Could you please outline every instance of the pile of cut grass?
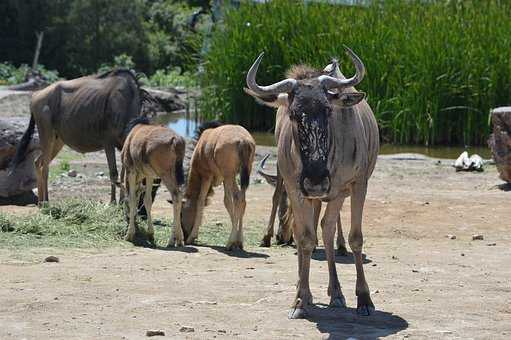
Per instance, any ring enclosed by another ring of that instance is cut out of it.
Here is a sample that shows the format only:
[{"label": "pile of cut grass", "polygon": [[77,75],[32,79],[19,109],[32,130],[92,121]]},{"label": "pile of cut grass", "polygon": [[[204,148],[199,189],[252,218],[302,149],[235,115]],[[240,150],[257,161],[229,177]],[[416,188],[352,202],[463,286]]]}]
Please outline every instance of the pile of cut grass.
[{"label": "pile of cut grass", "polygon": [[123,211],[121,207],[94,201],[73,199],[54,203],[42,208],[36,213],[25,216],[17,216],[0,213],[0,246],[15,247],[100,247],[107,246],[121,241],[125,232],[126,224]]}]

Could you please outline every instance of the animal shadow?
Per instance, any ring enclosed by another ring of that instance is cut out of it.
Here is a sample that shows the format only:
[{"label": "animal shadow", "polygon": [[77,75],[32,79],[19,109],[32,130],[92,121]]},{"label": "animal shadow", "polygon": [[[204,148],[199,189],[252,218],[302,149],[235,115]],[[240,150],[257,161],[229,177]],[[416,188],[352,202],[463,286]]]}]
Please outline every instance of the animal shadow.
[{"label": "animal shadow", "polygon": [[346,339],[351,337],[359,339],[375,339],[388,336],[400,332],[408,327],[408,322],[399,316],[391,313],[380,311],[376,311],[370,316],[358,316],[355,308],[347,308],[341,309],[335,308],[331,308],[323,304],[317,304],[309,308],[307,312],[308,313],[307,320],[315,323],[318,330],[323,334],[328,334],[327,339]]},{"label": "animal shadow", "polygon": [[[354,257],[352,252],[347,252],[349,253],[345,256],[337,255],[337,252],[335,258],[335,262],[341,264],[354,264]],[[313,260],[322,261],[326,261],[326,254],[324,248],[316,248],[313,252],[311,257]],[[366,254],[362,254],[364,264],[371,263],[372,261],[366,257]]]},{"label": "animal shadow", "polygon": [[221,246],[214,246],[201,244],[200,246],[208,247],[219,252],[227,255],[232,257],[243,258],[267,258],[270,256],[269,255],[262,253],[252,252],[244,250],[240,250],[238,249],[229,251],[225,247]]},{"label": "animal shadow", "polygon": [[502,183],[504,184],[500,184],[495,187],[505,192],[507,192],[511,191],[511,183]]}]

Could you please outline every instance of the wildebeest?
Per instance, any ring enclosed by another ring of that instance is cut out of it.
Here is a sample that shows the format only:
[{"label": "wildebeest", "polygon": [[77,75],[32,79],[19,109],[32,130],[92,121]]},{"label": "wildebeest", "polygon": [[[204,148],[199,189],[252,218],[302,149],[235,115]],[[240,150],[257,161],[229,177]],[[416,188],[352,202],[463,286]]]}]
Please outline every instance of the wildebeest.
[{"label": "wildebeest", "polygon": [[[288,202],[287,193],[283,184],[283,181],[281,176],[268,173],[264,170],[264,165],[270,154],[268,154],[262,159],[257,168],[257,172],[271,185],[275,188],[272,201],[272,208],[269,221],[268,226],[261,242],[261,246],[266,247],[270,247],[272,238],[274,234],[274,222],[277,209],[279,209],[279,227],[276,236],[277,244],[291,244],[293,241],[292,234],[294,221],[292,209]],[[337,243],[336,241],[338,255],[347,256],[348,252],[346,247],[346,243],[343,235],[340,215],[339,213],[337,221]],[[319,221],[319,212],[315,212],[314,219],[315,231],[317,235],[317,225]]]},{"label": "wildebeest", "polygon": [[368,315],[375,311],[363,270],[362,244],[362,217],[368,180],[374,169],[379,147],[379,136],[377,123],[371,109],[364,99],[365,95],[352,88],[362,81],[366,69],[356,53],[346,49],[356,68],[356,74],[347,80],[323,73],[306,66],[294,66],[288,73],[288,78],[268,86],[258,86],[256,76],[263,54],[258,57],[247,73],[247,85],[252,95],[264,101],[272,102],[278,107],[276,121],[276,133],[278,144],[278,168],[290,201],[295,221],[293,233],[297,245],[299,274],[296,297],[288,317],[293,318],[304,317],[308,306],[313,302],[309,286],[310,257],[315,245],[314,214],[320,210],[322,201],[328,203],[321,223],[323,241],[329,269],[329,281],[328,292],[331,306],[346,306],[337,275],[334,254],[334,238],[337,219],[345,198],[351,195],[351,227],[349,235],[349,243],[354,255],[357,274],[356,290],[358,314]]},{"label": "wildebeest", "polygon": [[[196,136],[196,144],[190,164],[190,168],[188,172],[185,199],[182,210],[182,225],[185,236],[186,244],[192,244],[198,236],[198,231],[202,220],[203,210],[207,202],[207,198],[213,194],[213,187],[224,184],[224,204],[229,214],[232,224],[232,230],[226,248],[230,250],[237,248],[243,249],[243,235],[242,231],[243,219],[246,205],[245,194],[249,184],[249,179],[255,152],[255,141],[247,130],[237,125],[223,125],[218,122],[208,122],[203,124],[198,128]],[[239,188],[235,177],[240,174],[240,186]]]},{"label": "wildebeest", "polygon": [[115,202],[115,188],[118,183],[118,175],[115,157],[115,148],[121,149],[125,138],[124,132],[127,124],[130,120],[140,115],[142,102],[151,98],[148,93],[141,89],[134,73],[130,70],[119,69],[96,75],[88,76],[66,81],[59,81],[39,91],[33,93],[30,106],[31,116],[29,125],[22,138],[13,161],[13,165],[22,161],[36,125],[38,130],[41,149],[41,155],[36,158],[35,163],[37,177],[38,197],[39,204],[48,200],[48,180],[49,164],[65,144],[79,152],[84,153],[105,150],[110,173],[111,189],[111,201]]},{"label": "wildebeest", "polygon": [[137,212],[137,208],[142,191],[144,191],[143,201],[147,213],[148,239],[154,246],[154,230],[151,215],[153,183],[155,178],[159,178],[172,195],[175,228],[169,240],[168,246],[184,246],[184,238],[180,222],[182,195],[181,187],[184,183],[183,162],[185,147],[185,142],[183,138],[167,127],[150,125],[148,119],[144,117],[138,117],[128,124],[127,131],[127,137],[121,152],[122,165],[121,178],[124,188],[128,193],[129,225],[125,240],[135,243],[136,231],[135,217]]}]

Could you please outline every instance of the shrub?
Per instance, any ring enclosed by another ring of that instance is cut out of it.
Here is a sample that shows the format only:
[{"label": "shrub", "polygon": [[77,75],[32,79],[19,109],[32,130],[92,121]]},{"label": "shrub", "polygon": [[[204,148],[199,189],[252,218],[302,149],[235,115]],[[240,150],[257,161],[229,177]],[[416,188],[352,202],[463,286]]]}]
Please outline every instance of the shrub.
[{"label": "shrub", "polygon": [[358,88],[367,92],[369,102],[375,112],[384,140],[399,143],[418,143],[427,145],[447,143],[484,144],[488,133],[488,113],[491,107],[508,104],[511,91],[511,65],[508,51],[511,47],[510,3],[496,0],[435,1],[403,0],[374,1],[368,6],[343,6],[312,2],[299,2],[282,0],[258,4],[243,1],[239,9],[231,9],[226,12],[224,24],[213,32],[210,50],[205,58],[202,109],[209,118],[221,113],[224,120],[243,124],[249,128],[268,129],[274,125],[274,114],[272,110],[259,106],[243,92],[246,73],[261,50],[266,52],[258,76],[258,83],[267,84],[283,79],[286,68],[295,63],[306,63],[323,68],[332,57],[340,56],[343,73],[350,75],[355,70],[343,52],[343,44],[352,48],[364,61],[368,74]]}]

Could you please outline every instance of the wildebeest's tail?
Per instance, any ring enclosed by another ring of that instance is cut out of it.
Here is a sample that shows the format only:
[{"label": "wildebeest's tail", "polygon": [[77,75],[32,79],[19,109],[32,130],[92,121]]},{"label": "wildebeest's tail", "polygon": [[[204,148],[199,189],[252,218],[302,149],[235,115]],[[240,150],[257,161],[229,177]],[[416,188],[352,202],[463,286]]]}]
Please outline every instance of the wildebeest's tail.
[{"label": "wildebeest's tail", "polygon": [[240,185],[242,190],[246,190],[249,186],[250,174],[252,165],[253,155],[254,151],[252,145],[247,143],[240,143],[238,151],[239,151],[239,156],[241,161],[240,170]]},{"label": "wildebeest's tail", "polygon": [[33,135],[35,128],[35,121],[33,115],[31,114],[28,128],[24,133],[17,147],[15,155],[11,162],[9,167],[10,169],[9,174],[25,159],[27,150]]}]

